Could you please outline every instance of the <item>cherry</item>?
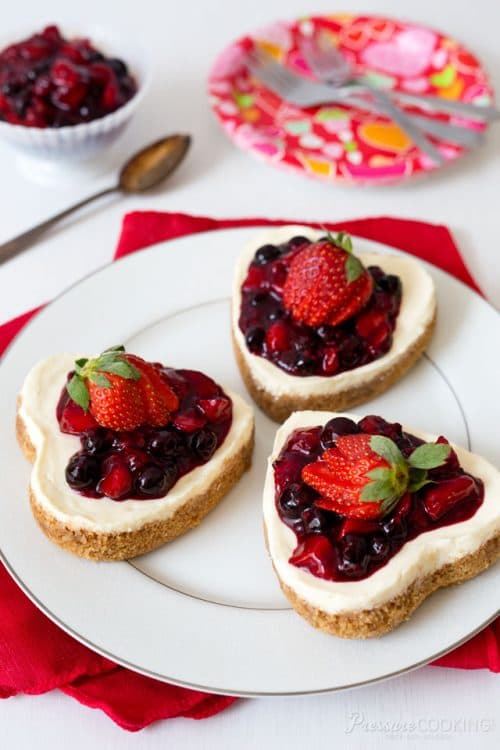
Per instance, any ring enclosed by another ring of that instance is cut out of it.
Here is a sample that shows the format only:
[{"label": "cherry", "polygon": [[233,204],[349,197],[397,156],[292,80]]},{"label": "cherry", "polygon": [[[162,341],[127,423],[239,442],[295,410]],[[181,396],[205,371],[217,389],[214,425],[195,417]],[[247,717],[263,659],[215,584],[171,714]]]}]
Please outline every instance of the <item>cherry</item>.
[{"label": "cherry", "polygon": [[118,500],[124,498],[131,491],[133,484],[132,474],[124,460],[112,457],[105,460],[103,467],[104,471],[104,475],[97,486],[97,491],[114,500]]},{"label": "cherry", "polygon": [[321,367],[324,374],[329,376],[333,375],[338,371],[339,367],[339,357],[336,348],[332,347],[327,347],[324,351],[323,356],[321,362]]},{"label": "cherry", "polygon": [[320,429],[305,429],[303,430],[296,430],[288,444],[288,450],[290,451],[303,453],[308,455],[318,450],[320,439]]},{"label": "cherry", "polygon": [[59,415],[59,424],[62,432],[70,434],[79,434],[87,430],[97,427],[97,424],[90,412],[86,412],[68,397]]},{"label": "cherry", "polygon": [[454,505],[461,502],[467,498],[477,495],[477,485],[474,479],[468,475],[464,475],[440,481],[436,486],[430,485],[424,492],[423,504],[426,511],[432,520],[438,520],[452,509]]},{"label": "cherry", "polygon": [[55,25],[51,25],[41,32],[8,47],[0,53],[0,78],[1,92],[4,97],[0,107],[0,118],[12,123],[38,127],[61,127],[101,117],[121,106],[137,92],[137,85],[123,61],[116,58],[107,58],[92,46],[88,40],[66,40]]},{"label": "cherry", "polygon": [[311,534],[304,537],[294,551],[288,562],[300,568],[304,568],[314,575],[321,578],[328,578],[330,571],[335,565],[335,551],[330,541],[325,535],[319,534]]},{"label": "cherry", "polygon": [[265,338],[265,343],[267,350],[271,353],[281,352],[288,348],[290,339],[288,325],[282,321],[279,321],[272,324],[268,329]]},{"label": "cherry", "polygon": [[176,414],[173,419],[172,424],[182,432],[191,433],[201,428],[205,425],[207,420],[205,416],[198,410],[194,407],[190,407],[184,411]]},{"label": "cherry", "polygon": [[216,423],[230,418],[232,411],[232,405],[230,399],[223,397],[217,397],[219,398],[205,399],[200,399],[197,404],[198,408],[208,421]]}]

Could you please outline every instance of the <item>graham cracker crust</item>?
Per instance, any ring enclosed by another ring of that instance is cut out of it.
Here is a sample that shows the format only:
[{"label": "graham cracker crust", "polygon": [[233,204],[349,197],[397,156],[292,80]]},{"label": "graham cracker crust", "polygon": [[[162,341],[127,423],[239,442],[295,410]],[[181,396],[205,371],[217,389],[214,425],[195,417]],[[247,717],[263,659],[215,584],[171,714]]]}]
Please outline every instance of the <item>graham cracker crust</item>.
[{"label": "graham cracker crust", "polygon": [[[50,540],[67,551],[84,558],[101,561],[122,560],[129,559],[153,550],[172,540],[198,525],[202,520],[222,499],[238,481],[243,473],[250,467],[254,441],[253,429],[248,439],[235,454],[227,458],[218,476],[207,488],[204,492],[192,497],[169,518],[148,523],[133,531],[121,532],[98,532],[76,527],[62,522],[41,505],[30,487],[30,503],[33,514],[39,526]],[[36,453],[27,431],[26,426],[18,411],[16,421],[16,431],[18,442],[26,457],[33,463]]]},{"label": "graham cracker crust", "polygon": [[436,313],[421,335],[408,349],[401,353],[394,363],[384,371],[374,375],[361,385],[346,388],[334,394],[315,394],[311,387],[311,393],[303,396],[291,396],[287,394],[276,396],[263,385],[253,374],[245,358],[232,326],[232,340],[237,363],[247,390],[260,408],[273,420],[280,423],[286,420],[294,411],[311,410],[334,411],[341,412],[373,398],[386,391],[412,367],[425,351],[433,334],[436,322]]},{"label": "graham cracker crust", "polygon": [[[474,553],[463,557],[436,570],[428,575],[416,580],[407,587],[405,591],[382,605],[376,608],[336,614],[331,614],[313,606],[282,581],[272,560],[273,566],[283,592],[296,612],[314,627],[328,634],[347,639],[363,639],[385,635],[410,618],[413,613],[424,600],[438,589],[463,582],[481,573],[500,558],[500,533],[487,541]],[[265,528],[266,545],[269,549],[267,538],[267,531]]]}]

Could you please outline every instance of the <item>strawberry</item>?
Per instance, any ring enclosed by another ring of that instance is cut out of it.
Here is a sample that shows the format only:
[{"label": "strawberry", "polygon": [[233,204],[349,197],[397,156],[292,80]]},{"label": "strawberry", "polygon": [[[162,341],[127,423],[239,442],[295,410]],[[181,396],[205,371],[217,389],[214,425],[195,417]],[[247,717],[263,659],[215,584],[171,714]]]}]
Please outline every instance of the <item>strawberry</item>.
[{"label": "strawberry", "polygon": [[273,353],[284,351],[289,347],[290,339],[289,329],[286,323],[282,321],[276,321],[267,329],[265,340],[267,351]]},{"label": "strawberry", "polygon": [[302,471],[302,479],[322,495],[316,502],[317,506],[349,518],[364,519],[380,518],[393,510],[405,494],[416,491],[428,483],[427,470],[443,465],[451,450],[448,444],[424,444],[416,448],[406,460],[394,441],[384,436],[358,433],[338,437],[335,446],[326,450],[318,461],[306,465]]},{"label": "strawberry", "polygon": [[352,251],[352,240],[346,233],[341,232],[335,237],[329,233],[328,238],[309,245],[298,252],[291,262],[283,292],[283,301],[286,308],[295,320],[310,326],[318,326],[322,324],[337,325],[350,318],[361,310],[369,300],[373,289],[373,279]]},{"label": "strawberry", "polygon": [[77,360],[75,364],[75,373],[67,385],[67,390],[72,401],[82,408],[85,413],[89,412],[99,425],[118,431],[126,431],[133,430],[142,425],[161,426],[169,422],[171,413],[177,409],[179,404],[178,398],[162,376],[160,368],[134,355],[125,354],[123,346],[105,350],[98,358]]},{"label": "strawberry", "polygon": [[230,400],[224,397],[217,397],[219,398],[203,399],[199,399],[197,403],[197,407],[210,422],[218,422],[230,418],[232,411],[232,405]]}]

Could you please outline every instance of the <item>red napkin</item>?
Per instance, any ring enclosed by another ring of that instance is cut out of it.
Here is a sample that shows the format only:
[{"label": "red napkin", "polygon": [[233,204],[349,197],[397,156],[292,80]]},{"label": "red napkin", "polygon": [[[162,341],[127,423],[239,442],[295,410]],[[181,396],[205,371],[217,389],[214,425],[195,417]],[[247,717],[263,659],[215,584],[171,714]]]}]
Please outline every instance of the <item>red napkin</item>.
[{"label": "red napkin", "polygon": [[[136,731],[159,719],[181,716],[199,719],[208,717],[228,707],[235,699],[172,686],[131,672],[92,652],[62,631],[37,609],[11,579],[4,567],[0,566],[0,699],[20,693],[37,694],[58,688],[87,706],[101,709],[123,728]],[[447,228],[415,221],[390,218],[372,218],[325,225],[329,230],[342,228],[354,234],[385,243],[429,261],[448,271],[476,290],[480,291],[467,269]],[[250,219],[222,220],[178,214],[151,212],[134,212],[125,216],[115,259],[152,244],[184,235],[218,228],[289,223],[278,220]],[[437,661],[436,665],[468,669],[487,668],[500,673],[500,618],[470,641]],[[4,351],[12,339],[32,315],[37,312],[37,308],[0,327],[0,354]]]}]

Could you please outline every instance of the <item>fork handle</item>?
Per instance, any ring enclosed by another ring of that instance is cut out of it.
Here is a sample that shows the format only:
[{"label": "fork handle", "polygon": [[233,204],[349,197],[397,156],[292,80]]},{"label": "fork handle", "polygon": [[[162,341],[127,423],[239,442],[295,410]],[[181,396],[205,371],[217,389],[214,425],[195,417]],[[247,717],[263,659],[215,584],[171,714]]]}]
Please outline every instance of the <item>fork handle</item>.
[{"label": "fork handle", "polygon": [[375,87],[368,87],[373,96],[381,112],[385,113],[391,120],[404,130],[412,141],[438,165],[443,164],[443,158],[436,146],[430,141],[419,127],[396,105],[392,101],[388,95],[382,90]]},{"label": "fork handle", "polygon": [[460,101],[446,99],[438,96],[413,94],[406,92],[390,90],[390,96],[415,105],[427,107],[433,110],[465,118],[489,122],[500,119],[500,111],[494,107],[490,106],[482,106]]}]

